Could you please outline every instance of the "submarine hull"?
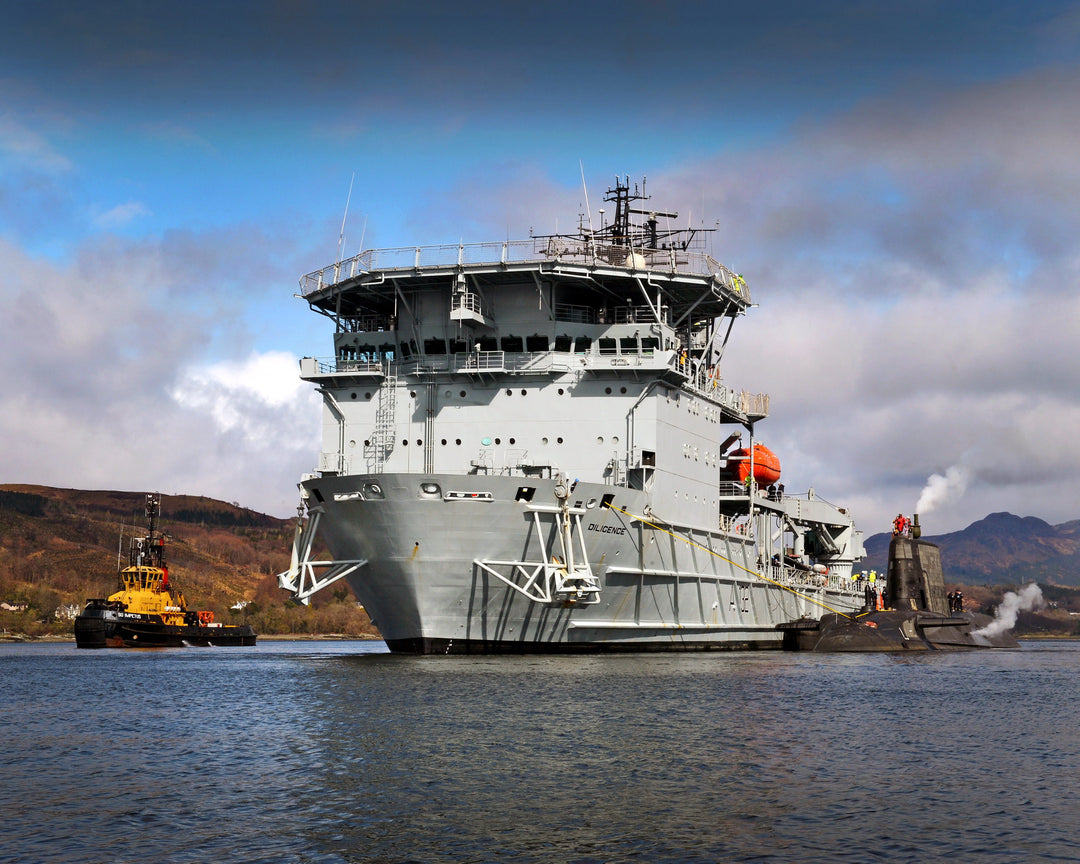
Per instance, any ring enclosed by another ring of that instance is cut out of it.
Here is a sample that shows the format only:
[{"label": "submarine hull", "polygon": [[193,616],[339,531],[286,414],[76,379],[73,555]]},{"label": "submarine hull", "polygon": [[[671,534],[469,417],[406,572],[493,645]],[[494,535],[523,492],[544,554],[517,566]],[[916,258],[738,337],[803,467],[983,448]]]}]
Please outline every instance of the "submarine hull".
[{"label": "submarine hull", "polygon": [[919,651],[1019,647],[1018,643],[1008,630],[987,636],[978,632],[994,621],[991,616],[969,612],[957,613],[947,616],[921,611],[885,610],[852,617],[830,614],[817,621],[800,621],[780,625],[783,635],[783,649],[796,651],[831,652]]},{"label": "submarine hull", "polygon": [[824,652],[916,651],[1020,647],[1010,631],[987,627],[995,620],[991,616],[966,611],[950,612],[945,588],[939,546],[920,539],[897,534],[890,544],[886,595],[892,608],[874,611],[869,601],[874,595],[870,593],[866,610],[860,615],[826,614],[820,620],[802,619],[777,625],[783,634],[782,645],[785,650]]}]

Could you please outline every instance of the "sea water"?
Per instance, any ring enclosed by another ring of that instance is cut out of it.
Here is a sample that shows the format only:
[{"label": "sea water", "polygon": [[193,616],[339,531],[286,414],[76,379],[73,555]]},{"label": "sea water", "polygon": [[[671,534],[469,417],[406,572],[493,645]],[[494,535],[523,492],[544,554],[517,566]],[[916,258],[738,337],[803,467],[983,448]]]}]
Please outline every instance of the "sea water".
[{"label": "sea water", "polygon": [[264,642],[256,647],[81,651],[69,645],[0,645],[0,801],[2,862],[561,862],[1027,862],[1080,860],[1080,642],[1028,642],[1021,650],[897,655],[817,655],[780,653],[463,657],[390,656],[381,642]]}]

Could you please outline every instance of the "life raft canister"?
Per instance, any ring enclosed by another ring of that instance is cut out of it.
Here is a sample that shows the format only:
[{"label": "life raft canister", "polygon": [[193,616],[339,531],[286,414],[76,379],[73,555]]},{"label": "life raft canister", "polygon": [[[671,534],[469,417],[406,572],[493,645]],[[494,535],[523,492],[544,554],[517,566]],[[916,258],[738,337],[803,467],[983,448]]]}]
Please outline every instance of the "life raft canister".
[{"label": "life raft canister", "polygon": [[730,477],[740,483],[744,483],[750,474],[751,466],[751,449],[753,453],[753,464],[754,478],[759,487],[776,483],[781,476],[780,459],[768,448],[760,444],[756,444],[751,448],[741,448],[728,454],[726,467]]}]

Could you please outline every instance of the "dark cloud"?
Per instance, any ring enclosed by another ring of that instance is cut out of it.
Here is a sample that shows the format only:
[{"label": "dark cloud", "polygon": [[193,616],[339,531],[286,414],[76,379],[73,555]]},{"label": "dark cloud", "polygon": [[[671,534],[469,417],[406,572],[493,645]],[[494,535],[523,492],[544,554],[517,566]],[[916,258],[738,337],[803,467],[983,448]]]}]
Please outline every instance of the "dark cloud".
[{"label": "dark cloud", "polygon": [[613,105],[645,118],[677,119],[690,105],[705,110],[719,102],[750,111],[766,90],[772,103],[844,98],[920,70],[932,70],[936,80],[956,81],[993,62],[999,75],[1029,65],[1053,43],[1051,22],[1067,20],[1070,6],[1063,2],[1024,7],[1008,4],[922,2],[913,4],[764,2],[754,3],[637,0],[618,6],[555,1],[541,6],[491,2],[423,3],[227,0],[212,4],[152,4],[123,0],[80,5],[57,0],[41,0],[9,9],[7,39],[0,35],[0,50],[8,68],[31,69],[71,97],[127,107],[204,110],[241,104],[250,112],[275,112],[302,99],[315,106],[358,107],[395,114],[447,105],[472,113],[493,110],[519,116],[614,116]]}]

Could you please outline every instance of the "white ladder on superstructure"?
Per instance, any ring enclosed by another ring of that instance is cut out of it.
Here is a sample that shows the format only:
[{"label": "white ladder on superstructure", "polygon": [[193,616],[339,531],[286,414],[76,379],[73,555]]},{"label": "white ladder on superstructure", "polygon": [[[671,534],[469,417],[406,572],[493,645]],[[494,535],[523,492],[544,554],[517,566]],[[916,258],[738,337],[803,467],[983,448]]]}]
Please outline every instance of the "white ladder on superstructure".
[{"label": "white ladder on superstructure", "polygon": [[375,429],[369,445],[365,446],[365,457],[367,461],[369,473],[380,473],[393,447],[395,428],[397,377],[389,374],[384,380],[377,393],[378,400]]}]

